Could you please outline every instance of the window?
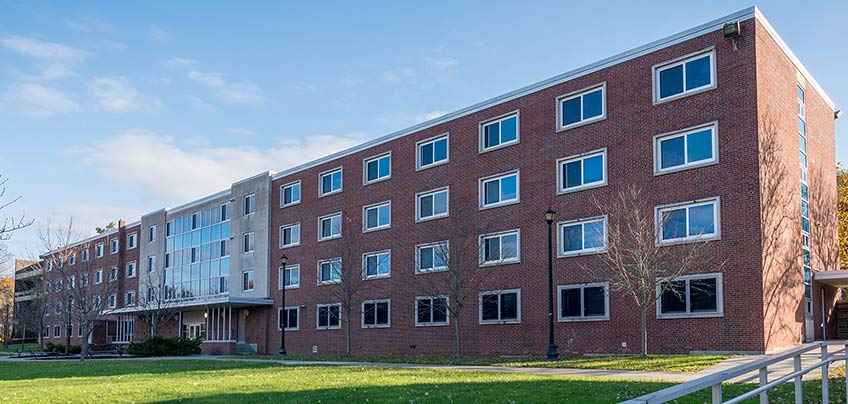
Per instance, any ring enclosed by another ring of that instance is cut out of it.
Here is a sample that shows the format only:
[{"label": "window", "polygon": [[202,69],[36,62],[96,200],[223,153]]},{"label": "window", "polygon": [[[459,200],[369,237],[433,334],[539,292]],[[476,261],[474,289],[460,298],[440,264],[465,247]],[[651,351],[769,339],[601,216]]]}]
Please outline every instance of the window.
[{"label": "window", "polygon": [[299,306],[290,306],[283,308],[278,308],[278,332],[284,329],[288,331],[294,331],[299,329]]},{"label": "window", "polygon": [[514,289],[512,290],[482,292],[480,295],[480,324],[515,323],[520,322],[520,289]]},{"label": "window", "polygon": [[374,205],[363,207],[363,231],[369,231],[387,228],[391,227],[391,201]]},{"label": "window", "polygon": [[62,313],[62,303],[56,303],[55,306],[54,310],[54,314],[58,314],[57,315]]},{"label": "window", "polygon": [[54,338],[60,338],[61,336],[61,326],[59,325],[55,325],[54,328]]},{"label": "window", "polygon": [[419,170],[446,163],[449,161],[449,135],[443,135],[421,141],[417,143],[417,168]]},{"label": "window", "polygon": [[132,233],[127,236],[127,249],[133,249],[137,247],[137,233]]},{"label": "window", "polygon": [[247,216],[248,215],[255,213],[256,209],[255,202],[255,198],[256,200],[255,194],[248,194],[243,197],[243,215]]},{"label": "window", "polygon": [[301,181],[297,181],[292,183],[281,186],[280,199],[280,206],[283,207],[289,206],[297,204],[301,201]]},{"label": "window", "polygon": [[337,213],[331,215],[325,216],[318,219],[319,223],[319,241],[340,237],[342,228],[341,213]]},{"label": "window", "polygon": [[95,246],[95,258],[98,258],[103,257],[104,253],[104,244],[102,243],[97,243]]},{"label": "window", "polygon": [[657,174],[705,165],[717,162],[717,126],[715,122],[705,125],[655,137],[654,141],[655,173]]},{"label": "window", "polygon": [[110,281],[114,281],[118,279],[118,268],[113,266],[109,268],[109,279]]},{"label": "window", "polygon": [[429,296],[427,297],[416,297],[416,326],[433,326],[448,325],[448,300],[447,296]]},{"label": "window", "polygon": [[512,230],[506,232],[483,235],[480,236],[480,259],[479,263],[481,266],[490,265],[495,265],[520,262],[520,230]]},{"label": "window", "polygon": [[52,285],[50,281],[45,281],[45,288],[44,292],[45,294],[49,293],[52,287]]},{"label": "window", "polygon": [[46,271],[48,272],[52,271],[53,267],[53,261],[52,259],[48,259],[47,261],[46,259]]},{"label": "window", "polygon": [[517,112],[489,121],[480,124],[480,151],[482,152],[510,145],[519,142],[519,127],[518,123],[519,119]]},{"label": "window", "polygon": [[254,251],[254,235],[253,231],[248,233],[244,233],[243,236],[243,253],[249,253]]},{"label": "window", "polygon": [[[156,230],[156,225],[150,225],[148,229],[148,242],[151,242],[156,240],[157,233]],[[170,222],[167,224],[170,225]],[[171,226],[166,226],[169,227]]]},{"label": "window", "polygon": [[391,152],[364,160],[364,184],[368,184],[391,178]]},{"label": "window", "polygon": [[125,267],[126,274],[126,278],[134,278],[136,275],[136,262],[134,261],[126,264],[126,269]]},{"label": "window", "polygon": [[609,288],[608,283],[593,283],[595,284],[571,285],[564,285],[558,286],[559,298],[559,321],[602,320],[609,320]]},{"label": "window", "polygon": [[81,258],[82,262],[87,262],[89,259],[89,252],[88,248],[81,250]]},{"label": "window", "polygon": [[59,292],[63,290],[63,281],[60,279],[59,279],[55,281],[54,286],[54,290],[57,292]]},{"label": "window", "polygon": [[383,328],[390,327],[390,300],[386,299],[384,300],[363,301],[362,306],[362,328]]},{"label": "window", "polygon": [[519,171],[509,173],[480,179],[480,205],[481,209],[515,203],[519,202]]},{"label": "window", "polygon": [[448,216],[449,187],[439,189],[416,194],[416,219],[420,221],[444,217]]},{"label": "window", "polygon": [[103,280],[103,271],[101,270],[97,270],[95,273],[95,279],[94,283],[97,284],[101,284]]},{"label": "window", "polygon": [[283,248],[297,246],[300,244],[300,223],[296,223],[280,227],[280,248]]},{"label": "window", "polygon": [[69,261],[68,259],[69,265],[75,265],[76,263],[76,253],[72,253],[69,257]]},{"label": "window", "polygon": [[694,275],[682,277],[671,280],[658,280],[657,293],[661,295],[657,309],[657,318],[672,317],[700,317],[719,316],[723,314],[722,291],[722,274],[706,274],[704,275]]},{"label": "window", "polygon": [[341,281],[341,269],[342,263],[340,257],[335,259],[325,260],[318,262],[318,275],[319,285],[337,283]]},{"label": "window", "polygon": [[390,251],[383,251],[381,252],[369,253],[363,254],[363,279],[385,278],[390,276],[391,258]]},{"label": "window", "polygon": [[111,310],[112,309],[116,308],[117,304],[117,296],[114,294],[110,294],[108,298],[108,306]]},{"label": "window", "polygon": [[557,100],[557,105],[559,117],[558,124],[558,130],[562,130],[589,123],[598,121],[606,118],[605,100],[606,90],[606,83],[602,84],[561,96]]},{"label": "window", "polygon": [[654,67],[654,80],[655,102],[663,101],[680,97],[715,87],[715,54],[711,49],[709,52],[700,54]]},{"label": "window", "polygon": [[99,310],[102,306],[101,298],[98,294],[98,296],[94,296],[93,303],[93,307],[95,310]]},{"label": "window", "polygon": [[563,257],[602,252],[606,250],[606,217],[597,217],[593,218],[562,222],[558,223],[559,249],[558,256]]},{"label": "window", "polygon": [[131,306],[135,305],[135,292],[130,291],[126,293],[125,299],[125,306]]},{"label": "window", "polygon": [[78,332],[77,336],[81,338],[82,336],[83,338],[83,330],[82,323],[80,322],[78,322],[77,327]]},{"label": "window", "polygon": [[156,268],[156,256],[149,256],[147,260],[147,268],[148,272],[153,272]]},{"label": "window", "polygon": [[119,249],[119,240],[117,239],[112,239],[110,242],[110,254],[114,254],[118,253]]},{"label": "window", "polygon": [[282,267],[278,267],[278,290],[282,290],[282,284],[279,283],[279,280],[284,280],[286,289],[291,289],[300,287],[299,279],[299,275],[300,269],[299,265],[287,265],[285,269],[284,275]]},{"label": "window", "polygon": [[80,274],[81,287],[87,287],[89,284],[89,274],[86,272],[84,272]]},{"label": "window", "polygon": [[433,272],[443,271],[448,269],[447,264],[450,250],[448,241],[437,242],[439,243],[425,244],[416,246],[416,273]]},{"label": "window", "polygon": [[562,159],[557,162],[558,172],[558,192],[559,194],[607,185],[607,162],[606,149],[602,149],[583,154]]},{"label": "window", "polygon": [[242,290],[246,292],[254,290],[254,271],[242,271]]},{"label": "window", "polygon": [[340,316],[341,304],[337,303],[338,304],[321,304],[317,305],[317,329],[340,329]]},{"label": "window", "polygon": [[659,238],[661,243],[680,242],[695,240],[705,240],[718,238],[720,234],[719,225],[719,198],[696,201],[689,203],[662,207],[658,207],[656,216],[660,230]]},{"label": "window", "polygon": [[324,196],[339,192],[342,190],[342,169],[340,166],[339,168],[323,173],[319,175],[319,196]]}]

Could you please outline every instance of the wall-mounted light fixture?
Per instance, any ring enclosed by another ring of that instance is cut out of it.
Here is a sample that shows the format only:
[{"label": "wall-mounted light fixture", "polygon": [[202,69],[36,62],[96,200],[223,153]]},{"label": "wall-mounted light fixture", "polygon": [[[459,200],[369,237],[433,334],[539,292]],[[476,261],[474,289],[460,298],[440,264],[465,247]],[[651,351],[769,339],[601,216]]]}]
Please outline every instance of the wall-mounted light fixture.
[{"label": "wall-mounted light fixture", "polygon": [[740,24],[737,20],[736,22],[731,22],[724,25],[723,29],[724,39],[732,39],[732,46],[734,52],[738,50],[737,38],[739,38],[741,30],[740,28]]}]

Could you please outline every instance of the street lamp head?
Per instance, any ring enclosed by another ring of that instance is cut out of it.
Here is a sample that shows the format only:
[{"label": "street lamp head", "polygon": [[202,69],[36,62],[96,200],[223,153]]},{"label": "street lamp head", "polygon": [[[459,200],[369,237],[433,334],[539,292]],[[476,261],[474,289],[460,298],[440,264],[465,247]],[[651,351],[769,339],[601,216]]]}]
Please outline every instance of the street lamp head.
[{"label": "street lamp head", "polygon": [[285,266],[287,263],[288,257],[284,254],[283,254],[280,259],[282,266]]},{"label": "street lamp head", "polygon": [[557,213],[550,208],[548,208],[545,212],[545,218],[547,223],[549,224],[553,222],[556,214]]}]

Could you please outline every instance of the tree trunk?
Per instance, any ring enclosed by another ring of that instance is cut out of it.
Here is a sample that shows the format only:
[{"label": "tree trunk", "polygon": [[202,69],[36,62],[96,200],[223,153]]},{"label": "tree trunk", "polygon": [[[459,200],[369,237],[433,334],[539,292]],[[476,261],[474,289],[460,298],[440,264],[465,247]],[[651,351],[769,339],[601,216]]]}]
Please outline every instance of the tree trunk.
[{"label": "tree trunk", "polygon": [[346,314],[346,319],[345,323],[346,329],[346,355],[349,356],[351,355],[351,320],[350,322],[351,316],[349,310]]},{"label": "tree trunk", "polygon": [[87,341],[88,341],[88,337],[92,331],[88,330],[84,330],[87,331],[83,333],[84,337],[83,341],[81,341],[80,363],[85,363],[86,359],[88,355],[89,347]]},{"label": "tree trunk", "polygon": [[454,317],[455,344],[455,352],[456,358],[461,358],[461,342],[460,331],[459,318],[458,313]]},{"label": "tree trunk", "polygon": [[642,306],[641,311],[641,343],[640,352],[641,356],[647,356],[647,308]]}]

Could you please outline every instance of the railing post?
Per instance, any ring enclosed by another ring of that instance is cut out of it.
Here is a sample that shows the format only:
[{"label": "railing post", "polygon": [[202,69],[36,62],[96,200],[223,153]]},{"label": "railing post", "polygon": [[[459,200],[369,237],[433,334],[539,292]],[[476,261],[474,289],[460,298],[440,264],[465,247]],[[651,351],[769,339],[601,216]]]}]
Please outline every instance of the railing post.
[{"label": "railing post", "polygon": [[[759,386],[763,386],[768,384],[768,374],[767,365],[759,369]],[[768,391],[764,391],[759,394],[760,398],[760,404],[769,404],[768,395]]]},{"label": "railing post", "polygon": [[[802,381],[803,375],[797,375],[794,379],[795,404],[803,404],[803,388]],[[793,357],[794,367],[794,371],[797,372],[801,370],[801,355]]]},{"label": "railing post", "polygon": [[829,404],[829,381],[828,377],[829,369],[829,363],[825,362],[828,358],[828,347],[826,343],[822,342],[821,345],[821,361],[825,363],[821,366],[822,382],[822,404]]},{"label": "railing post", "polygon": [[719,383],[712,386],[712,404],[721,404],[722,402],[722,385],[723,384]]}]

